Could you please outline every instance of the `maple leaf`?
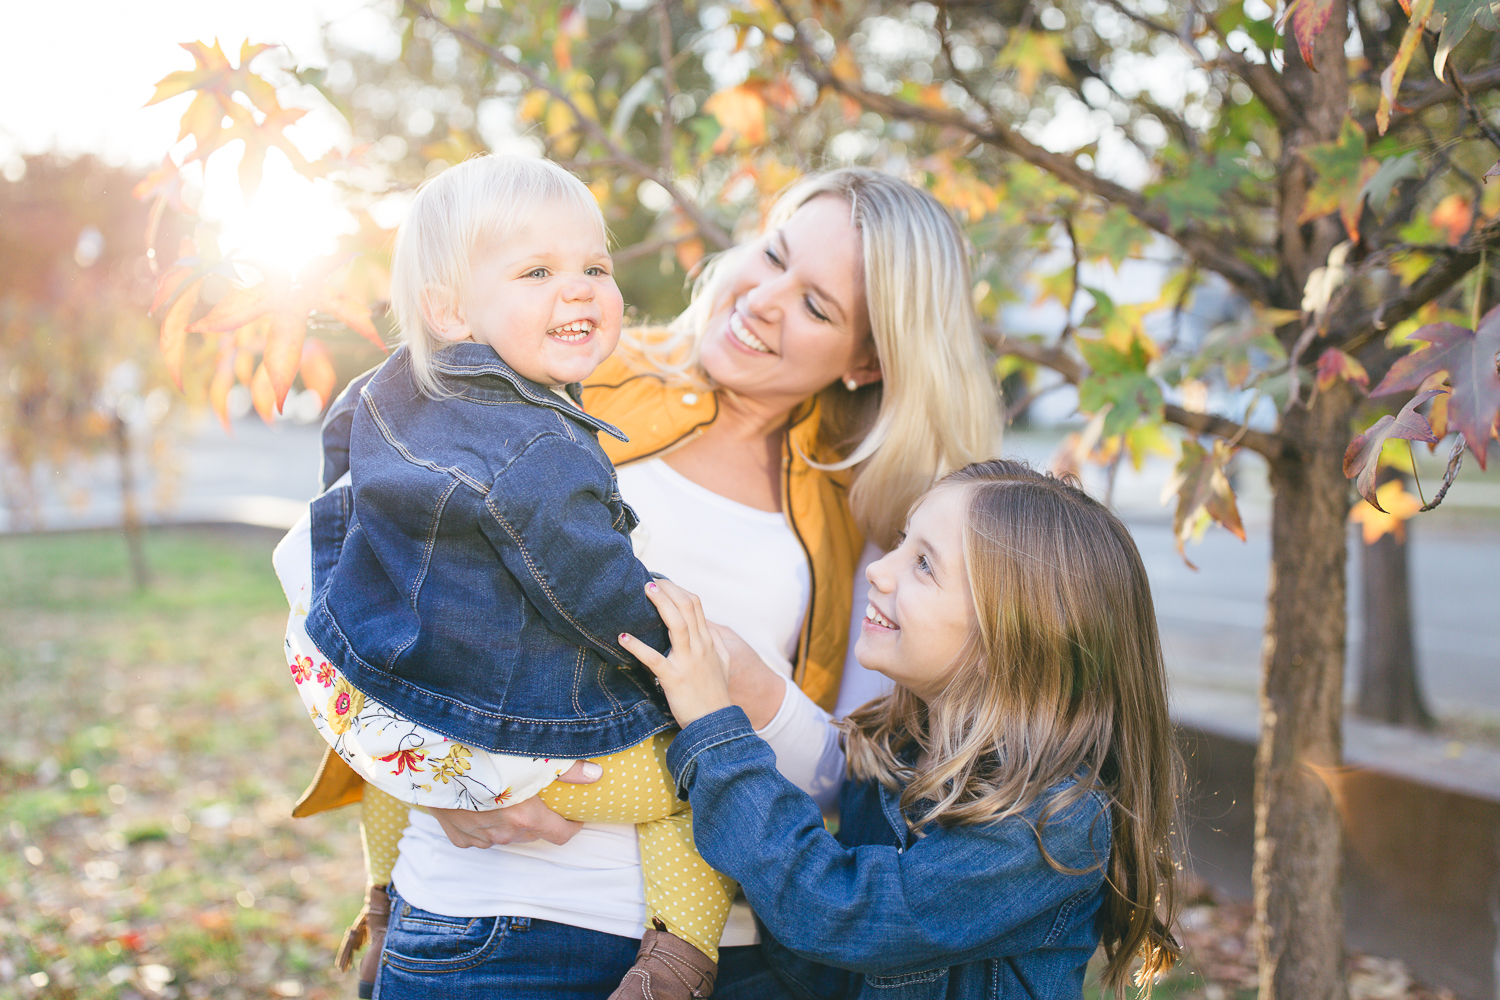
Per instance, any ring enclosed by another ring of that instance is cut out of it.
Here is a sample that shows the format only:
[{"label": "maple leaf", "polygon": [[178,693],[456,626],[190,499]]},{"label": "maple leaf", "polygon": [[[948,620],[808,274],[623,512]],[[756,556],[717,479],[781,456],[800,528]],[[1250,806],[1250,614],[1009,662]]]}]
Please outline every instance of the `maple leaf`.
[{"label": "maple leaf", "polygon": [[1340,379],[1354,383],[1365,389],[1369,387],[1369,376],[1364,367],[1355,359],[1338,348],[1330,347],[1323,352],[1317,363],[1316,385],[1319,391],[1326,391]]},{"label": "maple leaf", "polygon": [[323,407],[331,400],[337,377],[332,358],[328,349],[319,339],[307,338],[303,344],[299,370],[305,388],[317,394]]},{"label": "maple leaf", "polygon": [[1185,555],[1185,545],[1188,540],[1199,538],[1210,521],[1218,522],[1242,541],[1246,538],[1232,487],[1224,470],[1235,451],[1225,441],[1215,440],[1210,449],[1206,449],[1195,440],[1189,438],[1182,441],[1182,457],[1171,480],[1165,486],[1162,497],[1167,498],[1175,494],[1178,502],[1174,517],[1173,529],[1178,553],[1191,569],[1198,569]]},{"label": "maple leaf", "polygon": [[1182,178],[1149,187],[1144,193],[1160,202],[1167,212],[1172,230],[1180,229],[1193,218],[1220,219],[1224,217],[1224,202],[1228,194],[1236,189],[1240,182],[1251,176],[1247,168],[1227,155],[1218,155],[1207,161],[1193,161]]},{"label": "maple leaf", "polygon": [[1407,492],[1400,480],[1392,480],[1382,485],[1377,492],[1378,507],[1362,501],[1350,510],[1349,521],[1361,525],[1364,544],[1370,545],[1387,533],[1394,534],[1398,541],[1405,541],[1405,522],[1422,510],[1420,500]]},{"label": "maple leaf", "polygon": [[1394,416],[1386,413],[1367,430],[1353,439],[1347,447],[1343,461],[1343,472],[1346,478],[1353,479],[1360,495],[1378,510],[1385,511],[1378,501],[1376,485],[1380,457],[1386,443],[1392,440],[1413,440],[1431,443],[1437,440],[1427,419],[1415,411],[1418,407],[1445,390],[1429,390],[1415,396]]},{"label": "maple leaf", "polygon": [[1314,55],[1316,38],[1325,29],[1335,5],[1333,0],[1294,0],[1284,14],[1284,20],[1297,44],[1303,59],[1308,67],[1316,71]]},{"label": "maple leaf", "polygon": [[1373,397],[1418,389],[1428,377],[1445,370],[1453,392],[1448,402],[1448,425],[1463,434],[1481,467],[1486,468],[1487,447],[1500,412],[1500,374],[1497,370],[1496,356],[1500,351],[1500,306],[1483,315],[1476,332],[1449,322],[1432,324],[1415,331],[1410,338],[1432,345],[1400,358],[1372,392]]},{"label": "maple leaf", "polygon": [[1307,192],[1299,224],[1337,210],[1351,239],[1357,241],[1359,237],[1358,222],[1368,183],[1380,170],[1380,163],[1367,155],[1367,142],[1364,132],[1351,117],[1346,116],[1337,141],[1310,145],[1300,151],[1303,158],[1317,172],[1318,180]]}]

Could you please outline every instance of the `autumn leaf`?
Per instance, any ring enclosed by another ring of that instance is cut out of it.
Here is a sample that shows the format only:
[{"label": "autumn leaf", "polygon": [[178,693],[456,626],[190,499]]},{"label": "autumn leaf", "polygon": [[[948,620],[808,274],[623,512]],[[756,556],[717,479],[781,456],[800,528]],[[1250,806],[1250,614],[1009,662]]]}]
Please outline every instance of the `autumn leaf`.
[{"label": "autumn leaf", "polygon": [[1216,439],[1210,449],[1205,449],[1196,440],[1189,438],[1182,442],[1182,457],[1171,480],[1167,483],[1163,493],[1164,498],[1175,495],[1177,499],[1173,528],[1178,553],[1190,568],[1198,569],[1185,555],[1185,545],[1188,540],[1200,538],[1209,521],[1220,523],[1243,542],[1246,538],[1232,487],[1224,470],[1235,451],[1226,442]]},{"label": "autumn leaf", "polygon": [[1317,363],[1316,386],[1319,391],[1327,391],[1339,380],[1349,381],[1367,390],[1369,385],[1369,377],[1365,368],[1355,359],[1338,348],[1330,347],[1323,352]]},{"label": "autumn leaf", "polygon": [[1246,168],[1226,155],[1220,155],[1207,161],[1193,161],[1181,178],[1157,184],[1146,190],[1147,196],[1157,200],[1167,212],[1172,229],[1179,229],[1194,219],[1212,220],[1223,218],[1225,197],[1236,189],[1241,181],[1251,176]]},{"label": "autumn leaf", "polygon": [[1392,110],[1400,106],[1398,100],[1400,86],[1408,65],[1421,44],[1424,30],[1433,10],[1434,0],[1411,0],[1409,11],[1410,21],[1392,61],[1380,75],[1381,93],[1376,112],[1376,118],[1379,134],[1384,135],[1389,125]]},{"label": "autumn leaf", "polygon": [[303,344],[299,368],[299,372],[305,388],[317,394],[322,407],[326,406],[331,399],[337,380],[336,372],[330,352],[322,342],[313,338],[307,338]]},{"label": "autumn leaf", "polygon": [[746,83],[714,93],[704,102],[703,109],[720,123],[722,131],[714,143],[713,152],[718,153],[726,152],[736,137],[742,137],[747,145],[758,145],[766,141],[766,101],[758,89]]},{"label": "autumn leaf", "polygon": [[1439,371],[1447,371],[1452,391],[1448,404],[1448,425],[1463,434],[1481,467],[1486,468],[1487,447],[1500,412],[1500,375],[1496,369],[1496,357],[1500,350],[1500,306],[1482,316],[1477,332],[1451,323],[1432,324],[1412,333],[1412,339],[1432,345],[1400,358],[1370,394],[1380,396],[1417,389],[1427,379]]},{"label": "autumn leaf", "polygon": [[1333,0],[1294,0],[1284,15],[1286,25],[1296,42],[1303,59],[1309,68],[1316,70],[1314,55],[1316,38],[1325,28],[1335,7]]},{"label": "autumn leaf", "polygon": [[1044,72],[1063,79],[1072,79],[1063,50],[1056,33],[1037,31],[1015,32],[996,59],[996,66],[1014,68],[1016,72],[1014,88],[1028,97],[1032,93]]},{"label": "autumn leaf", "polygon": [[1422,510],[1420,500],[1407,492],[1399,478],[1383,484],[1377,492],[1378,506],[1365,502],[1358,503],[1350,510],[1349,521],[1361,525],[1364,544],[1372,544],[1387,533],[1394,534],[1398,541],[1405,541],[1405,522]]},{"label": "autumn leaf", "polygon": [[1347,447],[1343,461],[1343,472],[1346,478],[1355,480],[1356,488],[1360,495],[1378,510],[1384,511],[1377,499],[1376,484],[1380,456],[1387,442],[1393,440],[1413,440],[1431,443],[1436,439],[1426,418],[1417,412],[1417,408],[1444,390],[1429,390],[1415,396],[1394,416],[1386,413],[1367,430],[1353,439]]},{"label": "autumn leaf", "polygon": [[1338,141],[1311,145],[1301,150],[1301,155],[1319,177],[1308,191],[1298,221],[1303,223],[1337,210],[1351,239],[1358,241],[1358,223],[1367,183],[1381,170],[1379,161],[1366,156],[1367,142],[1363,131],[1351,117],[1346,116]]},{"label": "autumn leaf", "polygon": [[1430,216],[1430,221],[1444,233],[1447,243],[1451,246],[1458,246],[1468,232],[1473,220],[1473,209],[1468,199],[1458,194],[1450,194],[1442,199],[1434,208]]},{"label": "autumn leaf", "polygon": [[160,347],[169,375],[180,390],[182,386],[182,368],[185,352],[186,336],[192,312],[197,303],[203,281],[201,277],[183,288],[167,310],[162,323],[160,334]]}]

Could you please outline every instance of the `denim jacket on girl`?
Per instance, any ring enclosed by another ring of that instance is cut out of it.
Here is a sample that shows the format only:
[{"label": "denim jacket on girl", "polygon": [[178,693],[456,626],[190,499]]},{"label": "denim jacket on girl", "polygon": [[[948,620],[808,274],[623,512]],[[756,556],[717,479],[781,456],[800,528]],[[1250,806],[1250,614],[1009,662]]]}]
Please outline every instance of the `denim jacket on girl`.
[{"label": "denim jacket on girl", "polygon": [[[1079,874],[1060,872],[1044,860],[1033,827],[1042,807],[989,824],[931,828],[925,837],[913,838],[900,811],[898,795],[871,781],[849,781],[843,787],[838,834],[828,835],[814,801],[778,775],[774,752],[752,731],[742,710],[728,707],[693,722],[676,737],[667,752],[668,766],[693,806],[695,846],[712,866],[739,881],[762,926],[764,953],[790,996],[821,1000],[978,1000],[982,998],[1081,999],[1086,966],[1100,942],[1095,919],[1105,893],[1103,868],[1110,846],[1109,803],[1097,792],[1050,819],[1040,835],[1053,859]],[[1066,788],[1068,781],[1048,790],[1044,800]]]},{"label": "denim jacket on girl", "polygon": [[466,342],[443,349],[434,361],[445,396],[431,399],[416,387],[405,348],[351,385],[331,409],[324,426],[324,486],[350,471],[352,484],[327,491],[312,504],[313,594],[305,628],[318,649],[364,695],[452,739],[493,752],[557,758],[595,757],[627,748],[672,725],[653,678],[616,640],[627,631],[658,649],[667,649],[666,629],[642,589],[651,576],[632,553],[629,535],[638,519],[621,498],[614,469],[596,439],[597,432],[625,436],[509,368],[488,345]]}]

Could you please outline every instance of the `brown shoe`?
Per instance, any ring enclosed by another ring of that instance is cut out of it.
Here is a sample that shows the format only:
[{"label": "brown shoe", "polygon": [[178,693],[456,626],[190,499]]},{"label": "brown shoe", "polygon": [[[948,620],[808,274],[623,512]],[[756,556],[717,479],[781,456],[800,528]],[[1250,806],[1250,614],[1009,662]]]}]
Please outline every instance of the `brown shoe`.
[{"label": "brown shoe", "polygon": [[344,936],[335,960],[336,967],[342,971],[350,967],[353,955],[361,946],[369,944],[360,963],[358,997],[367,998],[373,996],[373,985],[378,973],[380,958],[387,929],[390,910],[390,898],[384,886],[367,886],[366,903]]},{"label": "brown shoe", "polygon": [[625,975],[620,986],[611,994],[609,1000],[701,1000],[712,995],[716,980],[717,964],[691,944],[665,930],[665,926],[658,920],[656,929],[646,930],[634,965]]}]

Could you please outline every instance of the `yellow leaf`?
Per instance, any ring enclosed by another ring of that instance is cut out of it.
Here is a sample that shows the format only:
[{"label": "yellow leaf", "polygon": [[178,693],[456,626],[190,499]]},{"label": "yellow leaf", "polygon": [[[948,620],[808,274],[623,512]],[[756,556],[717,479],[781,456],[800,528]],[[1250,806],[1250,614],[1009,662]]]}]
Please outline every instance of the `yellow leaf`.
[{"label": "yellow leaf", "polygon": [[1361,524],[1364,544],[1371,544],[1387,533],[1393,533],[1399,542],[1405,540],[1405,522],[1419,512],[1421,505],[1420,501],[1405,490],[1401,480],[1392,480],[1379,487],[1376,496],[1385,513],[1361,499],[1351,511],[1349,519],[1353,523]]},{"label": "yellow leaf", "polygon": [[743,138],[746,144],[758,145],[766,140],[766,100],[756,88],[743,84],[716,92],[703,104],[703,109],[717,119],[723,130],[714,145],[713,150],[718,153],[726,152],[736,137]]},{"label": "yellow leaf", "polygon": [[545,90],[535,89],[528,92],[522,100],[517,111],[517,117],[524,122],[534,122],[540,120],[547,107],[550,96]]}]

